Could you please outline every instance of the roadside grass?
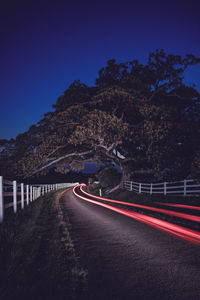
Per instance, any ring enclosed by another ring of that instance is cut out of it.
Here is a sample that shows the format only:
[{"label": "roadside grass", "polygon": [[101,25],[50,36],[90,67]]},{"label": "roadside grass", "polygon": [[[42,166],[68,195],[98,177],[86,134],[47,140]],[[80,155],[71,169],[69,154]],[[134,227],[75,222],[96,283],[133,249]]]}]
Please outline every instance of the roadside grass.
[{"label": "roadside grass", "polygon": [[22,211],[19,211],[16,216],[11,212],[7,213],[5,221],[0,226],[0,294],[2,300],[31,299],[54,299],[58,300],[71,299],[81,299],[80,295],[84,295],[86,284],[86,273],[79,265],[67,226],[58,203],[60,194],[52,192],[38,199]]}]

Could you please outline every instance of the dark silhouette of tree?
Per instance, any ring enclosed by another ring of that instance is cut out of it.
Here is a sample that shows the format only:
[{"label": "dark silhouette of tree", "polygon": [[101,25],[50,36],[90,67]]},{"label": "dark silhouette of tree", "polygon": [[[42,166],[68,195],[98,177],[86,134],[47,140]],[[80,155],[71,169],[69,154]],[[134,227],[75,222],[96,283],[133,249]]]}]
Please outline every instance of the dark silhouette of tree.
[{"label": "dark silhouette of tree", "polygon": [[150,53],[147,65],[142,65],[136,60],[130,62],[117,64],[115,60],[109,60],[106,67],[99,70],[99,76],[96,80],[96,86],[89,87],[79,81],[74,81],[53,106],[54,111],[45,114],[43,118],[26,132],[17,136],[15,140],[1,141],[0,164],[4,174],[14,174],[20,178],[35,176],[39,174],[44,174],[54,167],[59,172],[66,174],[71,169],[81,169],[85,161],[106,162],[114,161],[122,168],[122,180],[137,176],[137,174],[152,174],[151,180],[155,180],[161,173],[163,178],[178,179],[190,176],[198,177],[199,156],[200,94],[192,87],[185,86],[183,82],[183,75],[186,68],[191,65],[199,63],[200,59],[196,58],[192,55],[188,55],[184,58],[177,55],[167,55],[163,49],[154,53]]}]

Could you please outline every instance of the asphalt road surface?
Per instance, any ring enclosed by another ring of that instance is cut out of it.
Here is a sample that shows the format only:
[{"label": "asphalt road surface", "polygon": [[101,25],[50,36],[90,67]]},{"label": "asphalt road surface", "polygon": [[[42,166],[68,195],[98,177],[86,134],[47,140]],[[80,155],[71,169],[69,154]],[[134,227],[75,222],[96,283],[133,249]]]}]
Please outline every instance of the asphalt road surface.
[{"label": "asphalt road surface", "polygon": [[200,299],[200,246],[188,242],[117,213],[91,203],[78,199],[73,195],[72,190],[68,190],[63,196],[62,201],[67,212],[71,226],[71,235],[75,246],[76,252],[79,256],[81,265],[88,270],[88,300],[95,300],[99,299],[104,300],[133,299],[142,300],[154,299],[165,300],[195,300]]}]

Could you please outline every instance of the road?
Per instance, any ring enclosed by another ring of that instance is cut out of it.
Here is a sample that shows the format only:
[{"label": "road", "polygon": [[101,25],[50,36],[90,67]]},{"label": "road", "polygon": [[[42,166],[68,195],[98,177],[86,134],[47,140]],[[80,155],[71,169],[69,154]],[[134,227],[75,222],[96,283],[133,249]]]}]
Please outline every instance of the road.
[{"label": "road", "polygon": [[151,299],[172,300],[181,300],[186,299],[195,300],[200,299],[200,247],[196,245],[175,237],[167,233],[162,232],[145,224],[91,203],[78,199],[73,195],[72,190],[68,190],[64,195],[62,200],[71,224],[71,234],[75,249],[80,258],[81,265],[88,270],[88,294],[87,299],[95,300],[100,299],[126,300],[130,299],[145,300]]}]

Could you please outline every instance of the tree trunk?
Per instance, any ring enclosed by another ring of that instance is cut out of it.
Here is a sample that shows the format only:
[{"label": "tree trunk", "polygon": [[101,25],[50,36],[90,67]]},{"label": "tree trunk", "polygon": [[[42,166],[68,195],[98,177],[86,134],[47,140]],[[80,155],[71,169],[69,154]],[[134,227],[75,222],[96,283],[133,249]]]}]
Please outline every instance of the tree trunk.
[{"label": "tree trunk", "polygon": [[122,164],[120,164],[120,169],[121,167],[122,174],[120,182],[120,188],[123,188],[123,185],[124,181],[128,180],[126,181],[130,180],[130,174],[128,169]]},{"label": "tree trunk", "polygon": [[128,170],[123,164],[119,164],[122,172],[122,177],[121,175],[120,183],[114,187],[110,189],[109,188],[106,192],[106,194],[109,194],[114,191],[118,189],[123,188],[123,182],[127,180],[130,180],[130,174]]}]

